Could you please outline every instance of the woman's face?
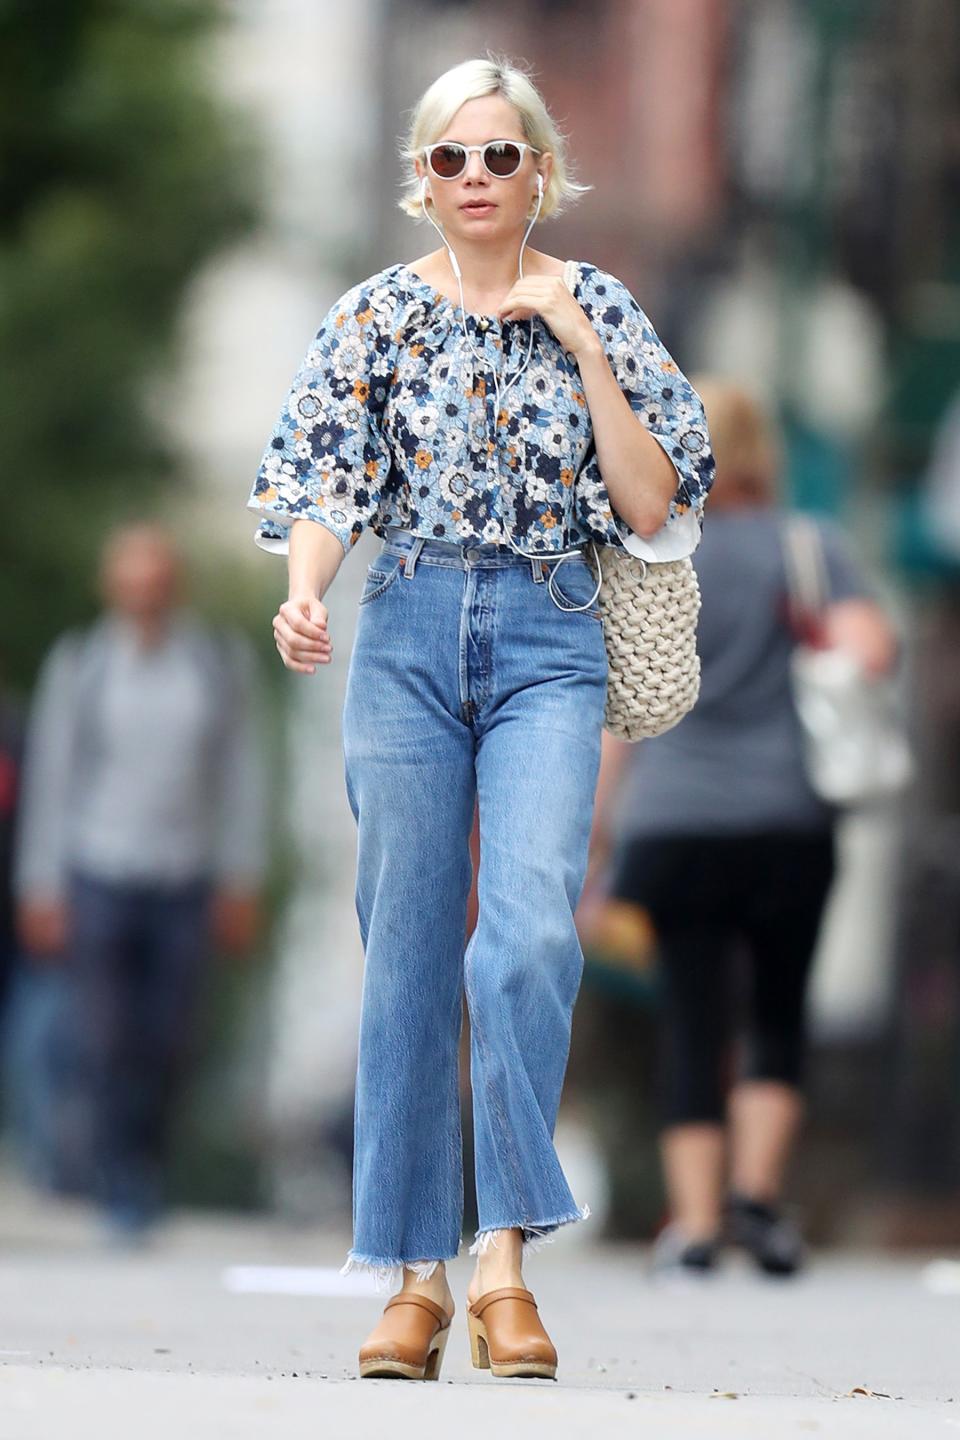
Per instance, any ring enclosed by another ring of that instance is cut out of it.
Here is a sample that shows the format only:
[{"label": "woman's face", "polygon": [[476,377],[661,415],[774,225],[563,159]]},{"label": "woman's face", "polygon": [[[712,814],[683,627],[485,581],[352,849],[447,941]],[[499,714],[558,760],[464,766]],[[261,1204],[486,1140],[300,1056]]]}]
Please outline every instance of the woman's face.
[{"label": "woman's face", "polygon": [[[539,167],[546,188],[552,168],[552,156],[548,153],[538,156],[527,149],[517,172],[506,179],[489,175],[479,151],[468,154],[466,167],[456,179],[443,180],[432,173],[421,156],[416,160],[417,178],[427,177],[427,206],[432,201],[432,216],[441,225],[455,250],[458,238],[494,244],[513,241],[518,230],[523,232],[537,200],[537,172]],[[433,143],[446,141],[469,145],[483,145],[494,140],[526,141],[515,107],[501,96],[493,95],[466,102],[456,113],[444,132],[436,136]]]}]

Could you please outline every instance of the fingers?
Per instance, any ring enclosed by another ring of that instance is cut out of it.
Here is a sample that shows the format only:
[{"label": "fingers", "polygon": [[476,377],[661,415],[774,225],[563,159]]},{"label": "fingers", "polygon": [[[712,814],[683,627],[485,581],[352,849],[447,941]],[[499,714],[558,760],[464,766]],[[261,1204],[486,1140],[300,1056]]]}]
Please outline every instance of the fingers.
[{"label": "fingers", "polygon": [[[303,602],[288,600],[281,605],[273,623],[276,646],[286,667],[300,673],[315,673],[317,665],[328,664],[332,657],[332,646],[327,629],[327,610],[319,601]],[[307,609],[313,610],[313,618]]]},{"label": "fingers", "polygon": [[517,279],[514,283],[512,290],[523,288],[535,289],[542,293],[558,292],[570,293],[568,288],[561,276],[543,276],[529,275]]},{"label": "fingers", "polygon": [[526,277],[515,282],[501,304],[505,307],[519,299],[540,302],[555,296],[568,296],[574,298],[561,277],[546,276],[548,277]]},{"label": "fingers", "polygon": [[561,277],[543,277],[532,277],[517,281],[508,293],[497,312],[499,318],[506,320],[529,319],[534,313],[541,313],[546,318],[556,313],[556,307],[568,301],[580,308]]}]

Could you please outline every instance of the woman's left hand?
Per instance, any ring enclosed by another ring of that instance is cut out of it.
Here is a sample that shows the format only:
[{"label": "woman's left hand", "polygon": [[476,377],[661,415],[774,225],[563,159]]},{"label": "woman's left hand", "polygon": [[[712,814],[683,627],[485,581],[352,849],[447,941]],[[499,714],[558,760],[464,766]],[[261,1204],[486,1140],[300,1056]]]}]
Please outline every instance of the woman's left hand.
[{"label": "woman's left hand", "polygon": [[496,311],[502,320],[528,320],[535,312],[541,316],[564,349],[578,356],[586,349],[599,344],[599,338],[573,294],[560,276],[532,276],[517,280]]},{"label": "woman's left hand", "polygon": [[229,954],[239,955],[251,949],[256,939],[260,924],[260,902],[257,892],[241,889],[219,888],[211,895],[210,916],[213,942],[218,948]]}]

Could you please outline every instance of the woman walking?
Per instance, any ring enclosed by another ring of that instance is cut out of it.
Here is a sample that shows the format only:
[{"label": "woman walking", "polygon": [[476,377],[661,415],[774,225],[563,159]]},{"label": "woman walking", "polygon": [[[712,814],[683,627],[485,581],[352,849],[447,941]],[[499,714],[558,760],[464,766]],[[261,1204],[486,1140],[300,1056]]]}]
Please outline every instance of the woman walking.
[{"label": "woman walking", "polygon": [[[552,1143],[583,960],[573,920],[585,873],[606,689],[606,657],[596,581],[584,552],[589,543],[618,544],[628,528],[656,553],[690,553],[713,470],[700,403],[624,285],[604,270],[524,248],[531,228],[581,189],[568,178],[562,139],[531,80],[517,68],[489,59],[467,61],[437,78],[417,104],[404,151],[410,174],[401,207],[436,226],[444,245],[410,264],[392,264],[352,288],[333,305],[293,382],[248,504],[262,513],[257,543],[289,555],[289,595],[273,621],[277,647],[287,668],[310,674],[332,657],[324,596],[342,561],[367,525],[384,541],[364,584],[343,712],[346,791],[359,829],[356,904],[365,956],[355,1112],[354,1242],[343,1269],[372,1268],[383,1285],[401,1284],[360,1352],[360,1374],[436,1379],[455,1307],[444,1266],[461,1248],[463,1186],[457,1062],[464,990],[470,1018],[478,1226],[467,1306],[473,1363],[502,1375],[555,1375],[557,1356],[522,1277],[522,1254],[590,1212],[574,1201]],[[465,951],[465,915],[471,875],[468,841],[476,801],[480,816],[479,918]]]},{"label": "woman walking", "polygon": [[[744,1248],[767,1274],[791,1275],[804,1258],[800,1232],[781,1210],[784,1180],[803,1115],[804,1009],[810,966],[834,872],[835,810],[817,796],[807,776],[790,677],[790,654],[796,639],[785,553],[786,515],[779,503],[779,441],[758,403],[733,382],[705,377],[696,381],[706,408],[717,466],[705,537],[696,559],[703,606],[698,642],[703,677],[698,705],[676,728],[631,752],[607,736],[602,763],[602,794],[617,797],[619,843],[610,886],[613,895],[641,906],[653,920],[662,985],[661,1147],[671,1219],[654,1249],[654,1270],[663,1275],[688,1275],[713,1270],[724,1240]],[[855,565],[838,526],[817,521],[830,596],[823,618],[823,642],[851,651],[868,675],[884,674],[894,663],[897,645],[893,628]],[[746,1026],[735,1025],[730,982],[737,959],[745,960]],[[744,1063],[731,1075],[732,1039],[742,1031]],[[597,833],[612,829],[603,801],[596,806]]]}]

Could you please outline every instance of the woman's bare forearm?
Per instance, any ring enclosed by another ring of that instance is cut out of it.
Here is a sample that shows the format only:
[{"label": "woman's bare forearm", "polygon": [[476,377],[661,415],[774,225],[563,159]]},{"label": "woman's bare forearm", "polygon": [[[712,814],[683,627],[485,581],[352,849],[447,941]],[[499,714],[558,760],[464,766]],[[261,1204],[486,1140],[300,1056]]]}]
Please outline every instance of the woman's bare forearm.
[{"label": "woman's bare forearm", "polygon": [[299,519],[292,524],[289,537],[288,572],[289,597],[311,596],[322,599],[335,577],[345,556],[342,544],[334,532],[321,523],[310,519]]}]

